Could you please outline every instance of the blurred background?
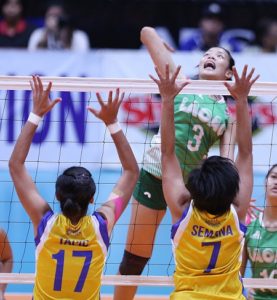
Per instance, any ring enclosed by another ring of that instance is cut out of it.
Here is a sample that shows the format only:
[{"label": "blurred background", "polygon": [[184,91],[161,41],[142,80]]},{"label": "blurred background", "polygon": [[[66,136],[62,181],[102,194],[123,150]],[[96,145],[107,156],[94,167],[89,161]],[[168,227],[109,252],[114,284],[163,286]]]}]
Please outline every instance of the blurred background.
[{"label": "blurred background", "polygon": [[[164,27],[168,32],[172,38],[177,49],[179,48],[180,30],[184,28],[197,28],[200,20],[203,15],[203,11],[207,6],[216,1],[194,0],[128,0],[78,0],[54,1],[22,0],[24,18],[36,27],[41,27],[44,23],[44,16],[49,3],[58,2],[62,2],[75,27],[85,31],[88,35],[90,42],[91,48],[120,48],[135,49],[140,47],[139,34],[141,28],[146,25],[156,27]],[[277,0],[255,0],[223,0],[216,2],[221,6],[224,25],[225,29],[240,28],[248,29],[254,32],[256,37],[258,33],[261,19],[266,18],[272,18],[276,20]],[[256,38],[251,41],[251,46],[258,43]],[[5,1],[1,1],[3,6]]]}]

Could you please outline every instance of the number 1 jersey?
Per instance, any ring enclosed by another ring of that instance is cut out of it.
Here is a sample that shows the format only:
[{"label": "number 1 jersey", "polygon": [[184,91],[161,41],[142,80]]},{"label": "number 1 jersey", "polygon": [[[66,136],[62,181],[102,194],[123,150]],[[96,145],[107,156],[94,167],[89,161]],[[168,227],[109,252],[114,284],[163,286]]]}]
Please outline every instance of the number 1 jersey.
[{"label": "number 1 jersey", "polygon": [[236,211],[232,205],[228,212],[221,216],[214,216],[206,212],[201,212],[193,206],[193,200],[184,212],[182,217],[177,223],[173,225],[171,235],[176,268],[174,275],[175,290],[171,296],[170,300],[188,299],[193,300],[200,299],[213,300],[226,299],[240,300],[245,299],[243,287],[239,272],[241,261],[241,255],[244,242],[244,235],[246,231],[246,226],[240,223]]},{"label": "number 1 jersey", "polygon": [[89,300],[98,300],[100,295],[101,278],[102,272],[105,262],[109,240],[106,222],[100,214],[96,212],[90,216],[85,216],[75,225],[71,224],[70,220],[61,214],[55,214],[51,211],[48,211],[43,218],[38,228],[38,233],[35,239],[36,245],[36,274],[34,290],[34,300],[60,299]]}]

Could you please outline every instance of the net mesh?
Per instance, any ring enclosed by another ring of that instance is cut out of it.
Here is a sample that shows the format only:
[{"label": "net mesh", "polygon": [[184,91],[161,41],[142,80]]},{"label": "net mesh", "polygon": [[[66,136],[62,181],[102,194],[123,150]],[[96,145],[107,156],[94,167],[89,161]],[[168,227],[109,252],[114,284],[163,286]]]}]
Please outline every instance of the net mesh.
[{"label": "net mesh", "polygon": [[[47,77],[42,77],[44,84],[53,81],[51,98],[62,97],[62,102],[47,115],[36,132],[26,164],[40,192],[56,212],[60,209],[55,199],[54,183],[57,177],[65,168],[74,165],[81,165],[91,170],[97,186],[97,192],[94,203],[90,210],[92,211],[106,200],[113,186],[119,177],[121,170],[114,145],[104,125],[85,110],[88,105],[98,107],[94,91],[105,93],[118,87],[126,93],[124,102],[121,107],[119,118],[125,133],[141,167],[143,155],[148,148],[152,137],[158,130],[161,106],[156,85],[150,80],[124,79],[114,79]],[[0,282],[32,283],[34,278],[35,264],[34,254],[35,250],[32,226],[18,199],[8,172],[8,161],[15,142],[23,125],[27,119],[32,107],[31,95],[29,82],[32,77],[6,76],[0,78],[0,147],[1,151],[0,162],[0,226],[6,230],[14,253],[14,265],[12,274],[0,274]],[[131,207],[131,202],[113,231],[103,278],[103,285],[130,285],[134,284],[148,286],[173,286],[172,277],[174,270],[174,260],[172,256],[170,238],[171,222],[169,214],[167,213],[158,231],[155,242],[154,253],[142,276],[116,276],[125,245]],[[263,209],[265,205],[264,178],[266,170],[277,161],[277,134],[276,130],[277,108],[277,83],[259,82],[253,86],[249,99],[254,137],[254,167],[255,177],[253,198],[257,199],[256,205]],[[229,94],[221,81],[203,81],[197,80],[188,85],[183,92],[190,94]],[[269,273],[265,280],[244,279],[245,287],[277,288],[273,273]],[[234,101],[228,101],[230,114],[235,114]],[[251,276],[250,266],[247,266],[245,278]],[[272,249],[276,265],[277,246]],[[213,148],[210,154],[217,153],[217,149]],[[21,291],[30,290],[21,287]]]}]

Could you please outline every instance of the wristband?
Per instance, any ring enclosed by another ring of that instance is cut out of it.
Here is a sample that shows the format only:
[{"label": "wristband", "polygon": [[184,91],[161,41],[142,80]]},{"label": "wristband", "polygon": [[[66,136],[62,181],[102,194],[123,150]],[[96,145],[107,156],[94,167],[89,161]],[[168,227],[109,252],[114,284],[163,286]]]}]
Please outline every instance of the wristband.
[{"label": "wristband", "polygon": [[38,126],[40,122],[42,119],[43,118],[39,116],[31,112],[30,112],[29,116],[27,121],[28,121],[37,126]]},{"label": "wristband", "polygon": [[117,122],[114,123],[107,126],[107,127],[111,135],[116,133],[120,131],[121,129],[120,124]]}]

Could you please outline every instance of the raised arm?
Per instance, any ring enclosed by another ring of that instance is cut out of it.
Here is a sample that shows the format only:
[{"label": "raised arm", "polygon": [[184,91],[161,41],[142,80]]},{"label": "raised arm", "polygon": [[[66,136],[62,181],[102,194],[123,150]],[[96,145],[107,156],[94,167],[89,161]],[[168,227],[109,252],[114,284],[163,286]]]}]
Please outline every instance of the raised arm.
[{"label": "raised arm", "polygon": [[181,67],[179,65],[171,77],[168,63],[164,68],[164,77],[156,66],[156,70],[159,80],[150,75],[153,81],[158,85],[162,99],[161,137],[162,167],[162,184],[164,196],[171,213],[173,224],[181,217],[185,205],[190,198],[190,195],[185,186],[180,165],[175,153],[175,136],[174,113],[174,98],[189,82],[177,83],[176,80]]},{"label": "raised arm", "polygon": [[[2,229],[0,229],[0,272],[3,273],[10,273],[12,272],[13,262],[13,256],[11,247],[6,232]],[[4,295],[6,288],[7,284],[1,283],[0,286],[0,300],[4,300]]]},{"label": "raised arm", "polygon": [[[158,69],[161,75],[165,77],[165,65],[168,64],[169,66],[169,70],[170,74],[173,74],[176,70],[176,66],[172,58],[171,52],[157,33],[155,29],[151,27],[143,27],[141,31],[140,38],[141,36],[141,42],[144,44],[148,51],[151,57],[154,64]],[[184,75],[178,74],[178,78],[181,79],[186,77]]]},{"label": "raised arm", "polygon": [[123,170],[122,174],[115,186],[107,202],[102,205],[98,210],[100,212],[105,215],[108,222],[108,230],[110,234],[113,228],[113,227],[125,209],[130,199],[138,177],[139,171],[135,157],[130,146],[117,121],[117,116],[120,105],[123,99],[124,95],[119,96],[119,89],[117,89],[116,94],[113,100],[111,91],[109,94],[107,103],[104,103],[99,93],[96,94],[101,107],[100,112],[90,107],[88,109],[98,118],[103,121],[110,131],[113,140],[117,150]]},{"label": "raised arm", "polygon": [[220,156],[230,158],[228,159],[234,160],[234,155],[236,139],[236,121],[230,118],[227,127],[227,128],[224,133],[220,140]]},{"label": "raised arm", "polygon": [[235,202],[238,215],[241,222],[245,222],[245,217],[250,203],[253,186],[253,166],[252,143],[252,137],[251,122],[248,107],[248,103],[247,98],[252,85],[260,76],[256,76],[253,80],[254,69],[252,69],[248,75],[247,70],[247,64],[243,69],[241,77],[239,77],[236,68],[233,67],[235,81],[234,85],[225,81],[225,85],[233,97],[236,101],[236,115],[237,127],[236,131],[238,148],[238,152],[235,163],[239,173],[240,181],[239,191]]},{"label": "raised arm", "polygon": [[240,269],[240,273],[243,278],[245,276],[245,272],[248,260],[247,246],[245,243],[243,248],[242,255],[242,261]]},{"label": "raised arm", "polygon": [[25,166],[25,161],[29,151],[33,137],[38,126],[38,120],[54,107],[57,103],[61,101],[59,97],[53,101],[49,100],[49,95],[52,85],[50,81],[47,88],[44,92],[41,80],[38,76],[33,76],[33,79],[31,83],[33,94],[33,111],[23,128],[18,138],[9,161],[9,168],[12,179],[19,198],[23,206],[30,218],[34,226],[35,235],[36,235],[38,226],[42,217],[50,208],[47,202],[40,196],[34,183]]}]

